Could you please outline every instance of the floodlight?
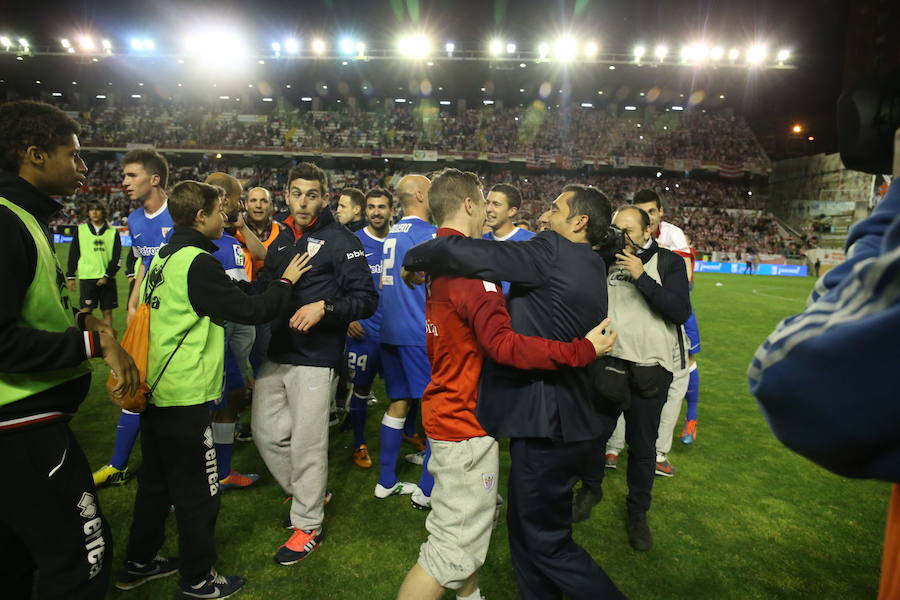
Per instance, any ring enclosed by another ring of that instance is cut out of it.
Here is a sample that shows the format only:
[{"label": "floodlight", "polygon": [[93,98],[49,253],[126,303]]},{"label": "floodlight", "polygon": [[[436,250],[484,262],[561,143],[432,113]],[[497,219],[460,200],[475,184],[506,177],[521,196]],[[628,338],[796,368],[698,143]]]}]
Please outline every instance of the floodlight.
[{"label": "floodlight", "polygon": [[576,44],[574,39],[570,37],[563,37],[558,39],[555,45],[555,52],[557,59],[564,62],[572,60],[575,56],[576,52]]},{"label": "floodlight", "polygon": [[[139,39],[133,38],[130,42],[131,49],[137,51],[143,50],[143,42]],[[65,45],[69,42],[67,40],[63,40],[63,46],[67,48],[70,46]]]},{"label": "floodlight", "polygon": [[766,54],[766,47],[760,44],[757,44],[750,47],[747,52],[747,62],[753,65],[757,65],[765,60]]},{"label": "floodlight", "polygon": [[729,60],[734,61],[738,59],[740,55],[740,51],[736,48],[733,48],[729,51],[728,56]]},{"label": "floodlight", "polygon": [[724,48],[720,46],[716,46],[711,50],[710,54],[710,58],[715,61],[721,60],[724,55]]},{"label": "floodlight", "polygon": [[60,42],[62,47],[66,49],[70,48],[71,44],[69,40],[65,38],[63,38]]},{"label": "floodlight", "polygon": [[792,128],[793,133],[798,134],[800,134],[803,130],[802,126],[799,124],[794,124]]},{"label": "floodlight", "polygon": [[502,41],[494,39],[490,42],[489,47],[489,53],[495,56],[498,55],[502,52]]},{"label": "floodlight", "polygon": [[428,39],[424,35],[418,34],[419,35],[406,36],[400,39],[398,44],[400,52],[403,56],[412,57],[423,58],[428,55],[430,48],[430,44]]},{"label": "floodlight", "polygon": [[639,62],[644,55],[645,55],[646,51],[645,46],[639,45],[634,48],[634,56],[635,60]]},{"label": "floodlight", "polygon": [[327,48],[327,47],[323,39],[318,38],[313,40],[312,45],[312,49],[315,54],[320,55],[324,54]]},{"label": "floodlight", "polygon": [[661,44],[655,48],[654,54],[657,59],[661,61],[665,59],[668,54],[668,46]]},{"label": "floodlight", "polygon": [[780,63],[784,62],[788,60],[790,56],[790,51],[787,49],[781,49],[777,54],[777,59],[779,63]]},{"label": "floodlight", "polygon": [[79,44],[82,50],[86,51],[90,51],[95,49],[95,45],[93,39],[89,36],[79,36]]},{"label": "floodlight", "polygon": [[[300,44],[298,40],[293,38],[286,39],[284,45],[285,51],[291,54],[297,54],[300,49]],[[273,48],[275,47],[273,43]]]},{"label": "floodlight", "polygon": [[455,50],[455,45],[453,42],[449,42],[445,44],[445,49],[448,54],[452,54]]},{"label": "floodlight", "polygon": [[546,58],[550,51],[550,46],[547,42],[543,42],[538,45],[538,49],[539,57],[542,59]]},{"label": "floodlight", "polygon": [[366,48],[366,44],[363,42],[357,42],[355,45],[355,49],[357,53],[358,56],[363,56],[365,53]]},{"label": "floodlight", "polygon": [[513,54],[515,53],[517,48],[515,43],[511,42],[508,42],[506,46],[506,52],[509,54]]},{"label": "floodlight", "polygon": [[7,50],[11,47],[12,43],[11,39],[10,38],[6,36],[2,36],[1,38],[0,36],[0,45],[3,45],[6,50]]},{"label": "floodlight", "polygon": [[354,50],[355,45],[353,40],[349,38],[343,38],[340,42],[340,49],[343,54],[352,54]]},{"label": "floodlight", "polygon": [[584,48],[584,53],[586,57],[591,58],[595,57],[598,52],[598,45],[594,42],[588,42]]},{"label": "floodlight", "polygon": [[111,41],[107,39],[103,39],[101,43],[102,48],[105,50],[110,51],[112,50],[112,46]]},{"label": "floodlight", "polygon": [[18,43],[20,47],[26,50],[29,48],[29,42],[24,38],[18,38]]},{"label": "floodlight", "polygon": [[153,51],[155,48],[155,42],[151,39],[145,39],[143,42],[143,46],[145,50],[149,51]]}]

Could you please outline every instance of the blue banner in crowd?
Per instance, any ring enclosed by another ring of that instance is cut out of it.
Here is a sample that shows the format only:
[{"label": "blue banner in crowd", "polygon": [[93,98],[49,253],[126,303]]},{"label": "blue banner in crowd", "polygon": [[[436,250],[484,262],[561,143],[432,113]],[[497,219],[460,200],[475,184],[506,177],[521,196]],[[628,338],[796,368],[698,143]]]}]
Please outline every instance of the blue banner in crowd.
[{"label": "blue banner in crowd", "polygon": [[[753,264],[753,274],[760,275],[785,276],[791,276],[804,277],[808,276],[808,267],[804,265],[764,264]],[[747,268],[746,263],[728,262],[717,262],[695,261],[694,272],[704,272],[734,274],[744,274]]]},{"label": "blue banner in crowd", "polygon": [[[53,235],[53,240],[54,244],[67,243],[71,243],[73,239],[73,236],[55,233]],[[119,237],[120,235],[121,245],[124,247],[132,247],[132,241],[130,235],[127,233],[120,232]]]}]

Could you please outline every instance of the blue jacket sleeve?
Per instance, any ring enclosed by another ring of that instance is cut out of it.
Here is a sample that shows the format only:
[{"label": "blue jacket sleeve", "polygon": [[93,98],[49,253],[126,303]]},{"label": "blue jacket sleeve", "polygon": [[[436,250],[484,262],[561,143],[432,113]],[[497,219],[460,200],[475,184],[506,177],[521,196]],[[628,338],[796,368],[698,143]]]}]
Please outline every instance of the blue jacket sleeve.
[{"label": "blue jacket sleeve", "polygon": [[550,232],[541,234],[526,242],[502,242],[453,236],[440,237],[412,248],[406,253],[403,265],[408,271],[423,271],[436,275],[454,275],[491,281],[504,281],[528,287],[538,287],[545,282],[553,268],[556,246],[552,237],[559,234]]},{"label": "blue jacket sleeve", "polygon": [[900,365],[897,341],[900,337],[900,180],[895,180],[883,201],[868,218],[852,228],[848,242],[849,260],[831,271],[812,296],[805,312],[784,319],[757,351],[748,372],[751,392],[756,396],[775,435],[792,450],[841,475],[900,482],[900,396],[893,376]]}]

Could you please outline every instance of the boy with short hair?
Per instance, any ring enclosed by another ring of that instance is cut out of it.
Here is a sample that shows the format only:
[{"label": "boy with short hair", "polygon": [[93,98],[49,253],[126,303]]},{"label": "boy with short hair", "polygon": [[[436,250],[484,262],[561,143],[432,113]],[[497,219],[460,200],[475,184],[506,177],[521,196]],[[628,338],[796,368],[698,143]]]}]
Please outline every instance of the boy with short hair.
[{"label": "boy with short hair", "polygon": [[[175,228],[169,243],[154,257],[141,288],[141,297],[151,306],[147,379],[152,395],[142,417],[142,447],[143,459],[123,573],[116,584],[119,589],[131,589],[149,580],[181,570],[178,598],[227,598],[245,585],[243,576],[219,576],[212,566],[216,558],[214,532],[219,505],[219,479],[208,403],[219,398],[222,389],[224,336],[222,320],[257,324],[273,319],[289,300],[291,287],[306,270],[306,256],[295,256],[286,266],[282,278],[271,285],[263,295],[248,296],[226,275],[221,264],[211,255],[217,248],[213,241],[222,235],[224,223],[219,188],[189,180],[176,185],[168,201]],[[179,532],[180,564],[156,555],[164,540],[165,520],[173,504]]]},{"label": "boy with short hair", "polygon": [[107,210],[101,202],[95,201],[89,204],[87,210],[88,222],[78,226],[70,247],[68,262],[67,284],[70,291],[75,291],[75,278],[77,273],[80,285],[81,312],[92,313],[95,308],[100,307],[103,322],[112,328],[112,310],[118,307],[117,289],[115,276],[119,268],[121,253],[121,242],[117,230],[107,223]]}]

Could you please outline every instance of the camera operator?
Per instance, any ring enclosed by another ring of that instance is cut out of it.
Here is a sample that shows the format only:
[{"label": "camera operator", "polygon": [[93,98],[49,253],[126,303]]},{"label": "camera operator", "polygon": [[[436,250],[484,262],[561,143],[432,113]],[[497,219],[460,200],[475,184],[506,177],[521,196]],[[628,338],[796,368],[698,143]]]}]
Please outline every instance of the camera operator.
[{"label": "camera operator", "polygon": [[900,216],[900,128],[894,135],[893,181],[887,193],[869,217],[852,227],[847,240],[847,260],[824,275],[817,283],[804,312],[784,319],[758,350],[749,369],[750,390],[758,400],[773,432],[789,448],[835,473],[848,477],[873,478],[895,483],[886,528],[879,600],[900,597],[900,485],[900,403],[892,376],[897,368],[897,342],[900,337]]},{"label": "camera operator", "polygon": [[[653,237],[650,216],[642,209],[630,205],[617,210],[611,222],[625,234],[625,247],[615,254],[616,263],[609,269],[607,280],[610,320],[617,325],[618,341],[611,354],[617,361],[613,377],[620,378],[622,396],[618,404],[625,417],[625,439],[629,446],[627,478],[629,492],[626,500],[628,512],[627,530],[630,544],[636,551],[648,551],[652,546],[652,537],[646,514],[650,507],[656,455],[655,446],[661,413],[675,371],[686,364],[684,343],[680,335],[680,327],[691,315],[688,279],[682,258],[660,246]],[[600,465],[583,478],[583,484],[575,500],[575,512],[586,512],[603,497],[601,486],[604,468]]]}]

